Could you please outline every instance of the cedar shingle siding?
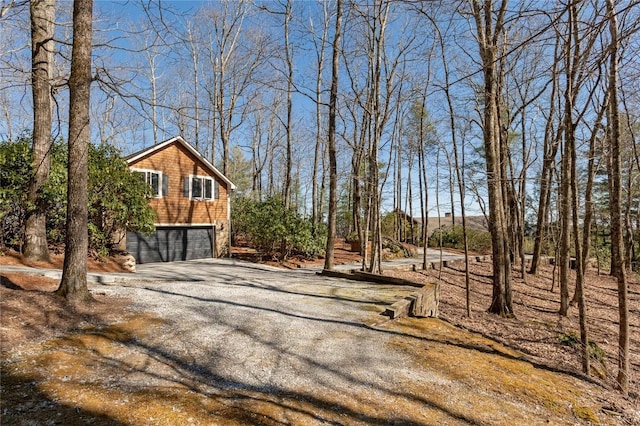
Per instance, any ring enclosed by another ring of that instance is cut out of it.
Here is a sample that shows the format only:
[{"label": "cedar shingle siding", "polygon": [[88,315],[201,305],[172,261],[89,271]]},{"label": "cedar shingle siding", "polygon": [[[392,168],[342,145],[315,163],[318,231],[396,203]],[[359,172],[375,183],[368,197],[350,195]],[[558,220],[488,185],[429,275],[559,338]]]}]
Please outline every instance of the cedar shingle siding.
[{"label": "cedar shingle siding", "polygon": [[[168,177],[168,194],[160,198],[154,198],[150,200],[150,204],[157,213],[157,224],[202,224],[211,223],[216,220],[227,220],[227,200],[228,194],[226,185],[222,182],[207,169],[203,165],[193,154],[179,144],[171,144],[128,165],[132,168],[144,169],[160,171]],[[219,198],[212,201],[192,200],[184,196],[184,182],[190,175],[205,176],[212,176],[218,182],[219,190]]]}]

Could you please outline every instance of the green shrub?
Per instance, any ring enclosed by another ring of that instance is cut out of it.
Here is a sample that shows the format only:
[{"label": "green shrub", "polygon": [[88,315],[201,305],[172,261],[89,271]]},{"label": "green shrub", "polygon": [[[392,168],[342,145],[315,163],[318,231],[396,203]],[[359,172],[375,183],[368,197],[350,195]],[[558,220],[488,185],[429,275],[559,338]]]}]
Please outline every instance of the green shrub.
[{"label": "green shrub", "polygon": [[[88,218],[89,248],[97,253],[106,254],[112,247],[111,237],[117,230],[134,231],[149,233],[154,230],[154,212],[146,200],[150,195],[150,188],[130,171],[126,162],[115,147],[89,145]],[[24,238],[24,222],[29,208],[36,208],[28,203],[26,195],[32,174],[31,165],[32,160],[31,139],[27,136],[23,136],[14,141],[0,141],[0,245],[20,249]],[[50,175],[42,190],[39,205],[47,211],[47,237],[50,244],[56,245],[64,242],[66,221],[67,167],[67,147],[62,141],[56,141],[52,144]]]},{"label": "green shrub", "polygon": [[[582,344],[580,339],[576,333],[572,331],[568,331],[570,332],[560,334],[558,338],[561,344],[572,347],[577,348],[581,346]],[[589,349],[589,357],[596,361],[603,362],[606,357],[606,353],[597,343],[590,339],[588,339]]]},{"label": "green shrub", "polygon": [[115,147],[108,145],[90,146],[89,155],[89,185],[88,208],[90,248],[104,253],[112,248],[112,236],[122,230],[138,232],[148,234],[154,231],[155,213],[148,203],[148,199],[151,195],[151,188],[136,175],[131,172],[126,162]]},{"label": "green shrub", "polygon": [[250,246],[268,256],[282,260],[293,254],[297,254],[310,257],[323,253],[326,240],[326,226],[316,227],[316,237],[313,236],[313,230],[311,221],[302,217],[295,209],[286,209],[282,200],[278,197],[269,198],[264,201],[257,201],[242,197],[233,199],[232,208],[234,220],[233,225],[233,236],[234,240],[241,238],[248,242]]},{"label": "green shrub", "polygon": [[29,147],[29,142],[26,138],[22,137],[13,143],[0,143],[0,245],[12,247],[21,245],[24,237],[24,225],[27,208],[27,192],[24,188],[28,188],[30,177],[31,151]]},{"label": "green shrub", "polygon": [[403,242],[408,242],[413,244],[420,245],[422,240],[421,229],[421,225],[413,224],[408,219],[406,214],[397,211],[393,211],[384,215],[381,219],[381,229],[382,235],[394,239],[398,239]]},{"label": "green shrub", "polygon": [[[452,248],[462,250],[464,249],[463,230],[459,224],[454,226],[446,226],[436,230],[432,234],[429,238],[428,242],[430,247],[439,247],[442,240],[442,248]],[[489,232],[470,228],[467,228],[468,247],[470,251],[481,253],[487,253],[491,252],[491,236]]]}]

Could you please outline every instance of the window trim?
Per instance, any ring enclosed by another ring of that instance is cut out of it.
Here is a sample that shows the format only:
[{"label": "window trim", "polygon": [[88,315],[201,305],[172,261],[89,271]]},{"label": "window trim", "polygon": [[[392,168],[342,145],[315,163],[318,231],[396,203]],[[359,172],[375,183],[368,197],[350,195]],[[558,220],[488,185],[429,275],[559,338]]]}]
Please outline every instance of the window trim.
[{"label": "window trim", "polygon": [[133,167],[131,170],[132,172],[143,173],[145,177],[143,181],[153,188],[150,182],[150,174],[158,174],[158,194],[153,195],[152,198],[162,198],[168,196],[164,192],[164,178],[165,174],[159,170],[148,169],[138,168]]},{"label": "window trim", "polygon": [[[213,202],[219,199],[219,189],[216,195],[216,185],[220,185],[217,181],[213,176],[188,174],[187,179],[188,177],[188,196],[189,200]],[[194,179],[199,179],[202,183],[201,188],[202,196],[198,197],[193,197],[193,183]],[[209,198],[205,197],[206,193],[206,185],[205,181],[211,181],[211,197]],[[186,196],[186,190],[185,193]]]}]

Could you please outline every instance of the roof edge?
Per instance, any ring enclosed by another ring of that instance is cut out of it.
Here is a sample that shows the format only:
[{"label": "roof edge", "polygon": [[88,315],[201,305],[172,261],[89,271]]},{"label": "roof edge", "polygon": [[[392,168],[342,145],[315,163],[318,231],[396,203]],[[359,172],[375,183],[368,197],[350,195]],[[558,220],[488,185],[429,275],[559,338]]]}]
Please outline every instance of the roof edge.
[{"label": "roof edge", "polygon": [[230,190],[236,190],[236,186],[221,172],[209,161],[203,156],[181,136],[175,136],[160,143],[136,152],[125,158],[128,165],[138,160],[143,157],[153,153],[175,142],[179,143],[195,156],[215,175],[228,184]]}]

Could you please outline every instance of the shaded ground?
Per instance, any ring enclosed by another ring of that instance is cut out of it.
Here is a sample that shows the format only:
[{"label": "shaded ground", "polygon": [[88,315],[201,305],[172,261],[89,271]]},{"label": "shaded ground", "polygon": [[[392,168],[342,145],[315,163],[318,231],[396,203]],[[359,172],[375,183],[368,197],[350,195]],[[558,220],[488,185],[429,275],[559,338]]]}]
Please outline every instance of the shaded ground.
[{"label": "shaded ground", "polygon": [[[466,317],[466,290],[464,264],[447,268],[416,272],[387,271],[386,274],[421,282],[441,282],[440,317],[455,325],[482,334],[523,352],[537,361],[563,371],[579,372],[581,364],[580,351],[577,341],[580,337],[578,310],[576,306],[571,307],[567,318],[558,315],[560,305],[558,283],[553,281],[554,268],[549,265],[544,265],[537,276],[525,274],[526,284],[519,272],[514,270],[512,283],[515,318],[501,318],[485,312],[491,303],[491,262],[470,263],[471,303],[472,318]],[[585,293],[587,304],[588,329],[589,337],[593,344],[592,355],[593,378],[614,388],[617,372],[618,312],[617,285],[615,279],[607,275],[599,275],[594,268],[587,271]],[[637,274],[629,274],[630,362],[630,377],[632,400],[639,404],[640,382],[640,281]]]},{"label": "shaded ground", "polygon": [[[64,260],[64,254],[60,252],[54,252],[50,253],[50,261],[31,261],[24,258],[21,254],[11,250],[4,253],[0,252],[0,265],[25,266],[40,268],[62,269]],[[125,260],[125,255],[114,255],[110,257],[98,258],[92,257],[88,258],[88,270],[91,272],[129,272],[121,265]]]},{"label": "shaded ground", "polygon": [[[201,283],[91,287],[99,303],[84,311],[73,311],[51,292],[57,281],[3,273],[0,297],[2,352],[1,424],[382,424],[589,424],[640,424],[637,408],[638,336],[638,282],[631,282],[633,394],[627,401],[609,388],[610,375],[592,382],[551,370],[576,371],[578,350],[559,344],[558,335],[577,329],[574,308],[569,319],[558,319],[555,293],[548,292],[550,269],[541,274],[540,282],[528,276],[527,286],[515,279],[516,319],[504,320],[484,313],[490,293],[487,263],[472,265],[473,319],[464,318],[464,274],[456,268],[445,268],[441,277],[441,314],[445,320],[491,337],[470,333],[437,320],[411,319],[387,322],[378,315],[386,305],[409,290],[381,287],[373,293],[354,283],[324,278],[321,285],[304,285],[311,273],[254,271],[250,278],[239,278],[230,272],[221,286]],[[602,370],[615,373],[615,361],[610,351],[617,338],[611,282],[590,276],[588,294],[594,339],[608,354]],[[437,273],[397,273],[407,277],[434,280]],[[271,328],[284,319],[283,329]],[[325,328],[330,335],[318,334]]]}]

